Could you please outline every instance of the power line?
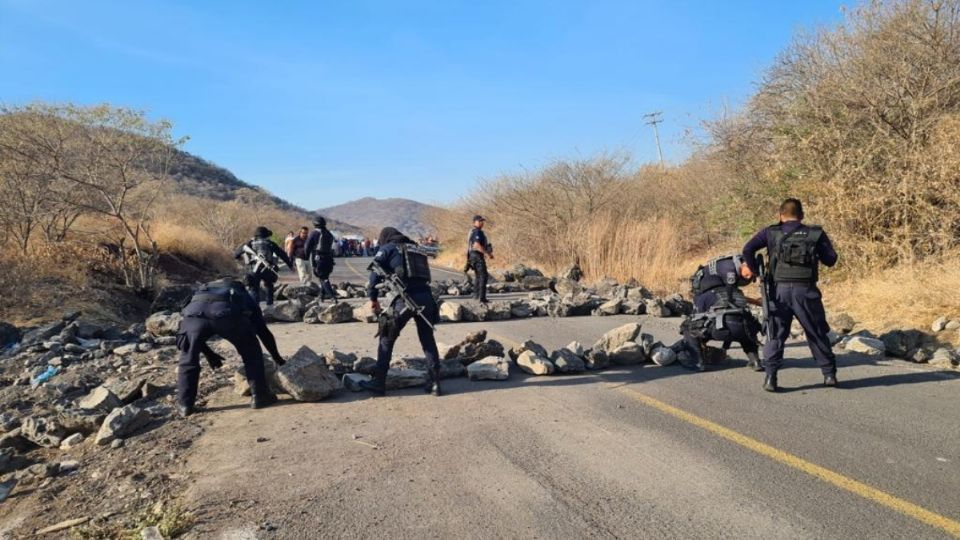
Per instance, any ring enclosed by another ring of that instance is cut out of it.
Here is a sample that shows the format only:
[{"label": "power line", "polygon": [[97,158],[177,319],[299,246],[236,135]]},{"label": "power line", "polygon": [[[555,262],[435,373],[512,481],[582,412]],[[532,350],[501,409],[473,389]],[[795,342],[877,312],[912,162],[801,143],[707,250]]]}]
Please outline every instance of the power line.
[{"label": "power line", "polygon": [[643,115],[646,124],[652,126],[654,130],[659,161],[663,170],[665,168],[662,153],[658,130],[658,124],[662,122],[662,112],[660,111],[655,112]]}]

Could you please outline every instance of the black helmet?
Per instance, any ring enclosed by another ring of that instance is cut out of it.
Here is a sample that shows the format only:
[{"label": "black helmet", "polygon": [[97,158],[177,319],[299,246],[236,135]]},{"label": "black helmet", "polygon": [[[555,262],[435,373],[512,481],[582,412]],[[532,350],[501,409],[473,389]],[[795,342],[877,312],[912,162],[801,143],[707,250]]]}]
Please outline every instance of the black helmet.
[{"label": "black helmet", "polygon": [[326,228],[326,221],[324,217],[318,215],[314,217],[313,224],[318,228],[322,228],[320,229]]},{"label": "black helmet", "polygon": [[259,238],[267,238],[271,237],[273,233],[267,228],[263,226],[258,226],[255,230],[254,237]]}]

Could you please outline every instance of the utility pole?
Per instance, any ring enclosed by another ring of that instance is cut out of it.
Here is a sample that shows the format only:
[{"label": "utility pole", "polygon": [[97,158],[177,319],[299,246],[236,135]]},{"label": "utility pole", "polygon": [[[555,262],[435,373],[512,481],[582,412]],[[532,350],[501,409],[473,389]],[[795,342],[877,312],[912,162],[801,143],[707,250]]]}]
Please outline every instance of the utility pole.
[{"label": "utility pole", "polygon": [[662,169],[665,169],[662,153],[658,130],[658,124],[662,122],[662,112],[659,111],[643,115],[646,125],[652,125],[654,131],[658,154],[658,156]]}]

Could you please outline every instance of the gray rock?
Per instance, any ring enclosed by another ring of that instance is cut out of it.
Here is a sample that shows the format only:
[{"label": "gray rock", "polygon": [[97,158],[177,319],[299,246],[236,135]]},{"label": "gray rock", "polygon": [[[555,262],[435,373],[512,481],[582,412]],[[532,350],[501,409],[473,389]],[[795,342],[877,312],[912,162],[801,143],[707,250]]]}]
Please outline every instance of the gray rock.
[{"label": "gray rock", "polygon": [[60,449],[63,450],[69,450],[78,446],[84,441],[84,436],[80,433],[75,433],[61,440]]},{"label": "gray rock", "polygon": [[578,373],[586,370],[586,366],[583,359],[568,349],[560,349],[553,352],[551,356],[551,360],[559,373]]},{"label": "gray rock", "polygon": [[0,483],[0,503],[4,502],[9,496],[17,484],[19,482],[15,479],[10,479]]},{"label": "gray rock", "polygon": [[530,275],[522,278],[522,287],[526,290],[531,291],[544,290],[549,288],[551,284],[551,280],[549,278],[542,276],[534,276]]},{"label": "gray rock", "polygon": [[467,368],[467,372],[469,380],[505,380],[509,378],[509,361],[505,358],[501,356],[490,356],[471,363]]},{"label": "gray rock", "polygon": [[549,352],[541,345],[531,340],[527,340],[510,350],[509,355],[512,360],[517,360],[522,352],[529,351],[536,355],[545,358],[549,358]]},{"label": "gray rock", "polygon": [[145,322],[145,325],[148,333],[155,337],[166,336],[175,336],[182,320],[180,313],[167,311],[162,311],[150,315]]},{"label": "gray rock", "polygon": [[363,302],[353,308],[353,319],[361,322],[370,323],[376,323],[378,320],[378,316],[373,312],[369,302]]},{"label": "gray rock", "polygon": [[299,349],[277,372],[277,381],[286,393],[298,401],[319,401],[333,394],[340,386],[340,381],[327,367],[324,360],[309,348],[304,346]]},{"label": "gray rock", "polygon": [[334,350],[324,354],[324,359],[328,368],[336,374],[341,375],[350,372],[353,368],[353,366],[357,360],[357,356],[352,353],[345,353]]},{"label": "gray rock", "polygon": [[562,300],[567,305],[569,316],[589,316],[593,311],[599,307],[602,302],[601,298],[585,294],[579,294]]},{"label": "gray rock", "polygon": [[345,389],[352,392],[359,392],[365,390],[360,387],[360,382],[364,381],[368,382],[373,379],[370,375],[358,373],[348,373],[343,376],[342,383]]},{"label": "gray rock", "polygon": [[99,386],[81,399],[77,404],[80,409],[87,410],[93,410],[108,413],[118,407],[122,406],[121,400],[111,391],[107,388],[103,386]]},{"label": "gray rock", "polygon": [[143,528],[140,533],[140,540],[165,540],[160,530],[157,526],[149,526]]},{"label": "gray rock", "polygon": [[644,300],[646,314],[656,317],[669,317],[673,314],[668,307],[664,305],[663,300],[654,298],[656,299],[648,299]]},{"label": "gray rock", "polygon": [[485,342],[477,344],[469,343],[461,344],[459,357],[461,362],[465,365],[470,364],[480,359],[493,356],[494,357],[504,356],[504,346],[495,340],[490,340]]},{"label": "gray rock", "polygon": [[624,300],[619,298],[616,298],[605,302],[593,311],[593,315],[598,316],[610,316],[619,314],[623,306]]},{"label": "gray rock", "polygon": [[427,380],[427,372],[422,370],[404,369],[394,369],[392,368],[388,370],[385,384],[388,390],[400,389],[425,385]]},{"label": "gray rock", "polygon": [[320,295],[320,286],[312,281],[306,284],[291,284],[286,286],[282,291],[278,291],[278,297],[297,301],[304,305],[310,302]]},{"label": "gray rock", "polygon": [[944,331],[949,320],[946,316],[942,316],[937,319],[932,323],[931,328],[932,332],[937,333]]},{"label": "gray rock", "polygon": [[29,416],[24,419],[21,428],[21,434],[27,440],[37,445],[48,448],[58,448],[64,438],[67,434],[65,430],[55,419],[35,416]]},{"label": "gray rock", "polygon": [[628,299],[622,301],[620,312],[626,315],[642,315],[646,313],[646,304],[641,300]]},{"label": "gray rock", "polygon": [[130,344],[121,345],[113,349],[112,353],[119,356],[126,356],[137,352],[138,343],[128,343]]},{"label": "gray rock", "polygon": [[667,366],[673,363],[677,360],[677,356],[674,350],[668,347],[657,347],[650,356],[650,357],[654,364],[661,366]]},{"label": "gray rock", "polygon": [[0,449],[0,474],[4,474],[16,469],[14,453],[12,449],[7,448],[5,449]]},{"label": "gray rock", "polygon": [[490,302],[487,307],[486,321],[498,321],[509,320],[512,316],[512,309],[510,303],[501,301]]},{"label": "gray rock", "polygon": [[6,411],[1,413],[0,414],[0,432],[9,432],[21,426],[21,419],[10,411]]},{"label": "gray rock", "polygon": [[554,364],[545,356],[543,356],[532,350],[523,350],[516,358],[516,362],[519,368],[526,373],[534,375],[549,375],[553,373],[555,369]]},{"label": "gray rock", "polygon": [[958,365],[958,359],[954,352],[947,348],[940,348],[935,351],[932,357],[929,361],[929,364],[934,366],[946,368],[952,368]]},{"label": "gray rock", "polygon": [[952,331],[960,329],[960,320],[957,319],[947,322],[944,328],[945,331]]},{"label": "gray rock", "polygon": [[536,314],[536,310],[530,302],[523,300],[518,300],[510,303],[511,316],[514,318],[528,318]]},{"label": "gray rock", "polygon": [[439,308],[440,320],[446,322],[458,322],[462,320],[463,316],[463,309],[460,304],[453,302],[443,302]]},{"label": "gray rock", "polygon": [[357,373],[370,375],[374,371],[377,362],[375,358],[367,357],[361,357],[355,361],[353,367],[353,371]]},{"label": "gray rock", "polygon": [[62,320],[60,320],[24,333],[21,340],[24,345],[28,345],[48,340],[52,337],[58,335],[65,328],[68,323]]},{"label": "gray rock", "polygon": [[22,452],[28,451],[36,446],[30,441],[22,435],[22,428],[18,427],[1,436],[0,437],[0,449],[9,448],[15,449]]},{"label": "gray rock", "polygon": [[693,307],[692,303],[687,301],[679,294],[673,294],[663,301],[665,308],[670,312],[670,316],[678,317],[688,315],[693,313]]},{"label": "gray rock", "polygon": [[114,440],[126,437],[150,422],[151,418],[150,414],[144,410],[132,404],[120,408],[114,409],[105,419],[94,441],[96,445],[101,446],[112,443]]},{"label": "gray rock", "polygon": [[[268,322],[299,322],[303,320],[304,314],[304,306],[297,300],[288,300],[284,301],[276,302],[272,305],[266,306],[263,310],[264,319]],[[352,317],[352,308],[351,310],[351,319]]]},{"label": "gray rock", "polygon": [[563,348],[570,351],[577,356],[582,357],[585,355],[585,348],[581,343],[577,341],[573,341]]},{"label": "gray rock", "polygon": [[845,341],[844,348],[849,351],[864,354],[870,356],[881,356],[885,353],[886,347],[883,341],[877,339],[864,336],[853,336]]},{"label": "gray rock", "polygon": [[557,280],[554,284],[553,289],[561,296],[574,296],[582,292],[583,288],[578,281],[566,278],[562,278]]},{"label": "gray rock", "polygon": [[[411,370],[429,372],[429,366],[427,360],[421,357],[403,357],[394,359],[390,362],[390,369],[405,370]],[[440,360],[440,370],[439,374],[441,379],[456,378],[464,375],[467,372],[465,367],[458,358]]]},{"label": "gray rock", "polygon": [[906,359],[921,345],[925,337],[923,333],[917,330],[910,329],[906,330],[894,330],[886,333],[880,336],[880,340],[883,341],[885,348],[885,353],[889,356]]},{"label": "gray rock", "polygon": [[592,349],[587,351],[584,357],[586,367],[589,369],[594,370],[606,369],[610,364],[610,360],[608,355],[603,349]]},{"label": "gray rock", "polygon": [[321,311],[318,316],[319,321],[324,324],[338,324],[350,322],[353,320],[353,310],[351,306],[345,302],[341,302],[330,306]]},{"label": "gray rock", "polygon": [[76,471],[79,467],[80,463],[76,460],[67,460],[61,461],[58,465],[58,472],[61,474],[67,474]]},{"label": "gray rock", "polygon": [[618,348],[629,342],[637,342],[643,327],[638,323],[629,323],[613,329],[604,334],[592,348],[602,350],[609,354]]},{"label": "gray rock", "polygon": [[609,358],[611,363],[615,365],[633,365],[640,364],[646,361],[646,355],[641,344],[634,342],[626,342],[616,348],[608,353]]},{"label": "gray rock", "polygon": [[836,314],[830,314],[828,317],[828,324],[832,330],[842,335],[848,334],[852,331],[856,324],[856,321],[848,314],[844,312]]}]

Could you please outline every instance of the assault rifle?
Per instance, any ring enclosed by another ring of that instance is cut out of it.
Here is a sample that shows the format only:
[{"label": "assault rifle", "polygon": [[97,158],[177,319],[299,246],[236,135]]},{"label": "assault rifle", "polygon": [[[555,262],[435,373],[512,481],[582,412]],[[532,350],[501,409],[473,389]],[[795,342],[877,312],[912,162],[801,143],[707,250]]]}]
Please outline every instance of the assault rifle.
[{"label": "assault rifle", "polygon": [[247,264],[253,262],[257,262],[253,270],[258,273],[265,269],[278,277],[279,275],[276,268],[267,261],[261,254],[257,252],[248,245],[244,244],[243,249],[243,253],[246,257]]},{"label": "assault rifle", "polygon": [[771,305],[772,290],[770,277],[762,255],[757,255],[758,275],[758,284],[760,288],[761,296],[761,304],[763,317],[762,326],[763,333],[767,342],[773,341],[772,328],[769,322],[772,310]]},{"label": "assault rifle", "polygon": [[[368,270],[374,272],[383,279],[383,285],[393,294],[403,300],[406,308],[413,310],[416,316],[420,318],[433,330],[435,330],[434,324],[424,313],[424,307],[417,304],[409,295],[402,280],[395,273],[387,272],[381,265],[374,261],[368,266]],[[398,312],[397,316],[401,315]]]}]

